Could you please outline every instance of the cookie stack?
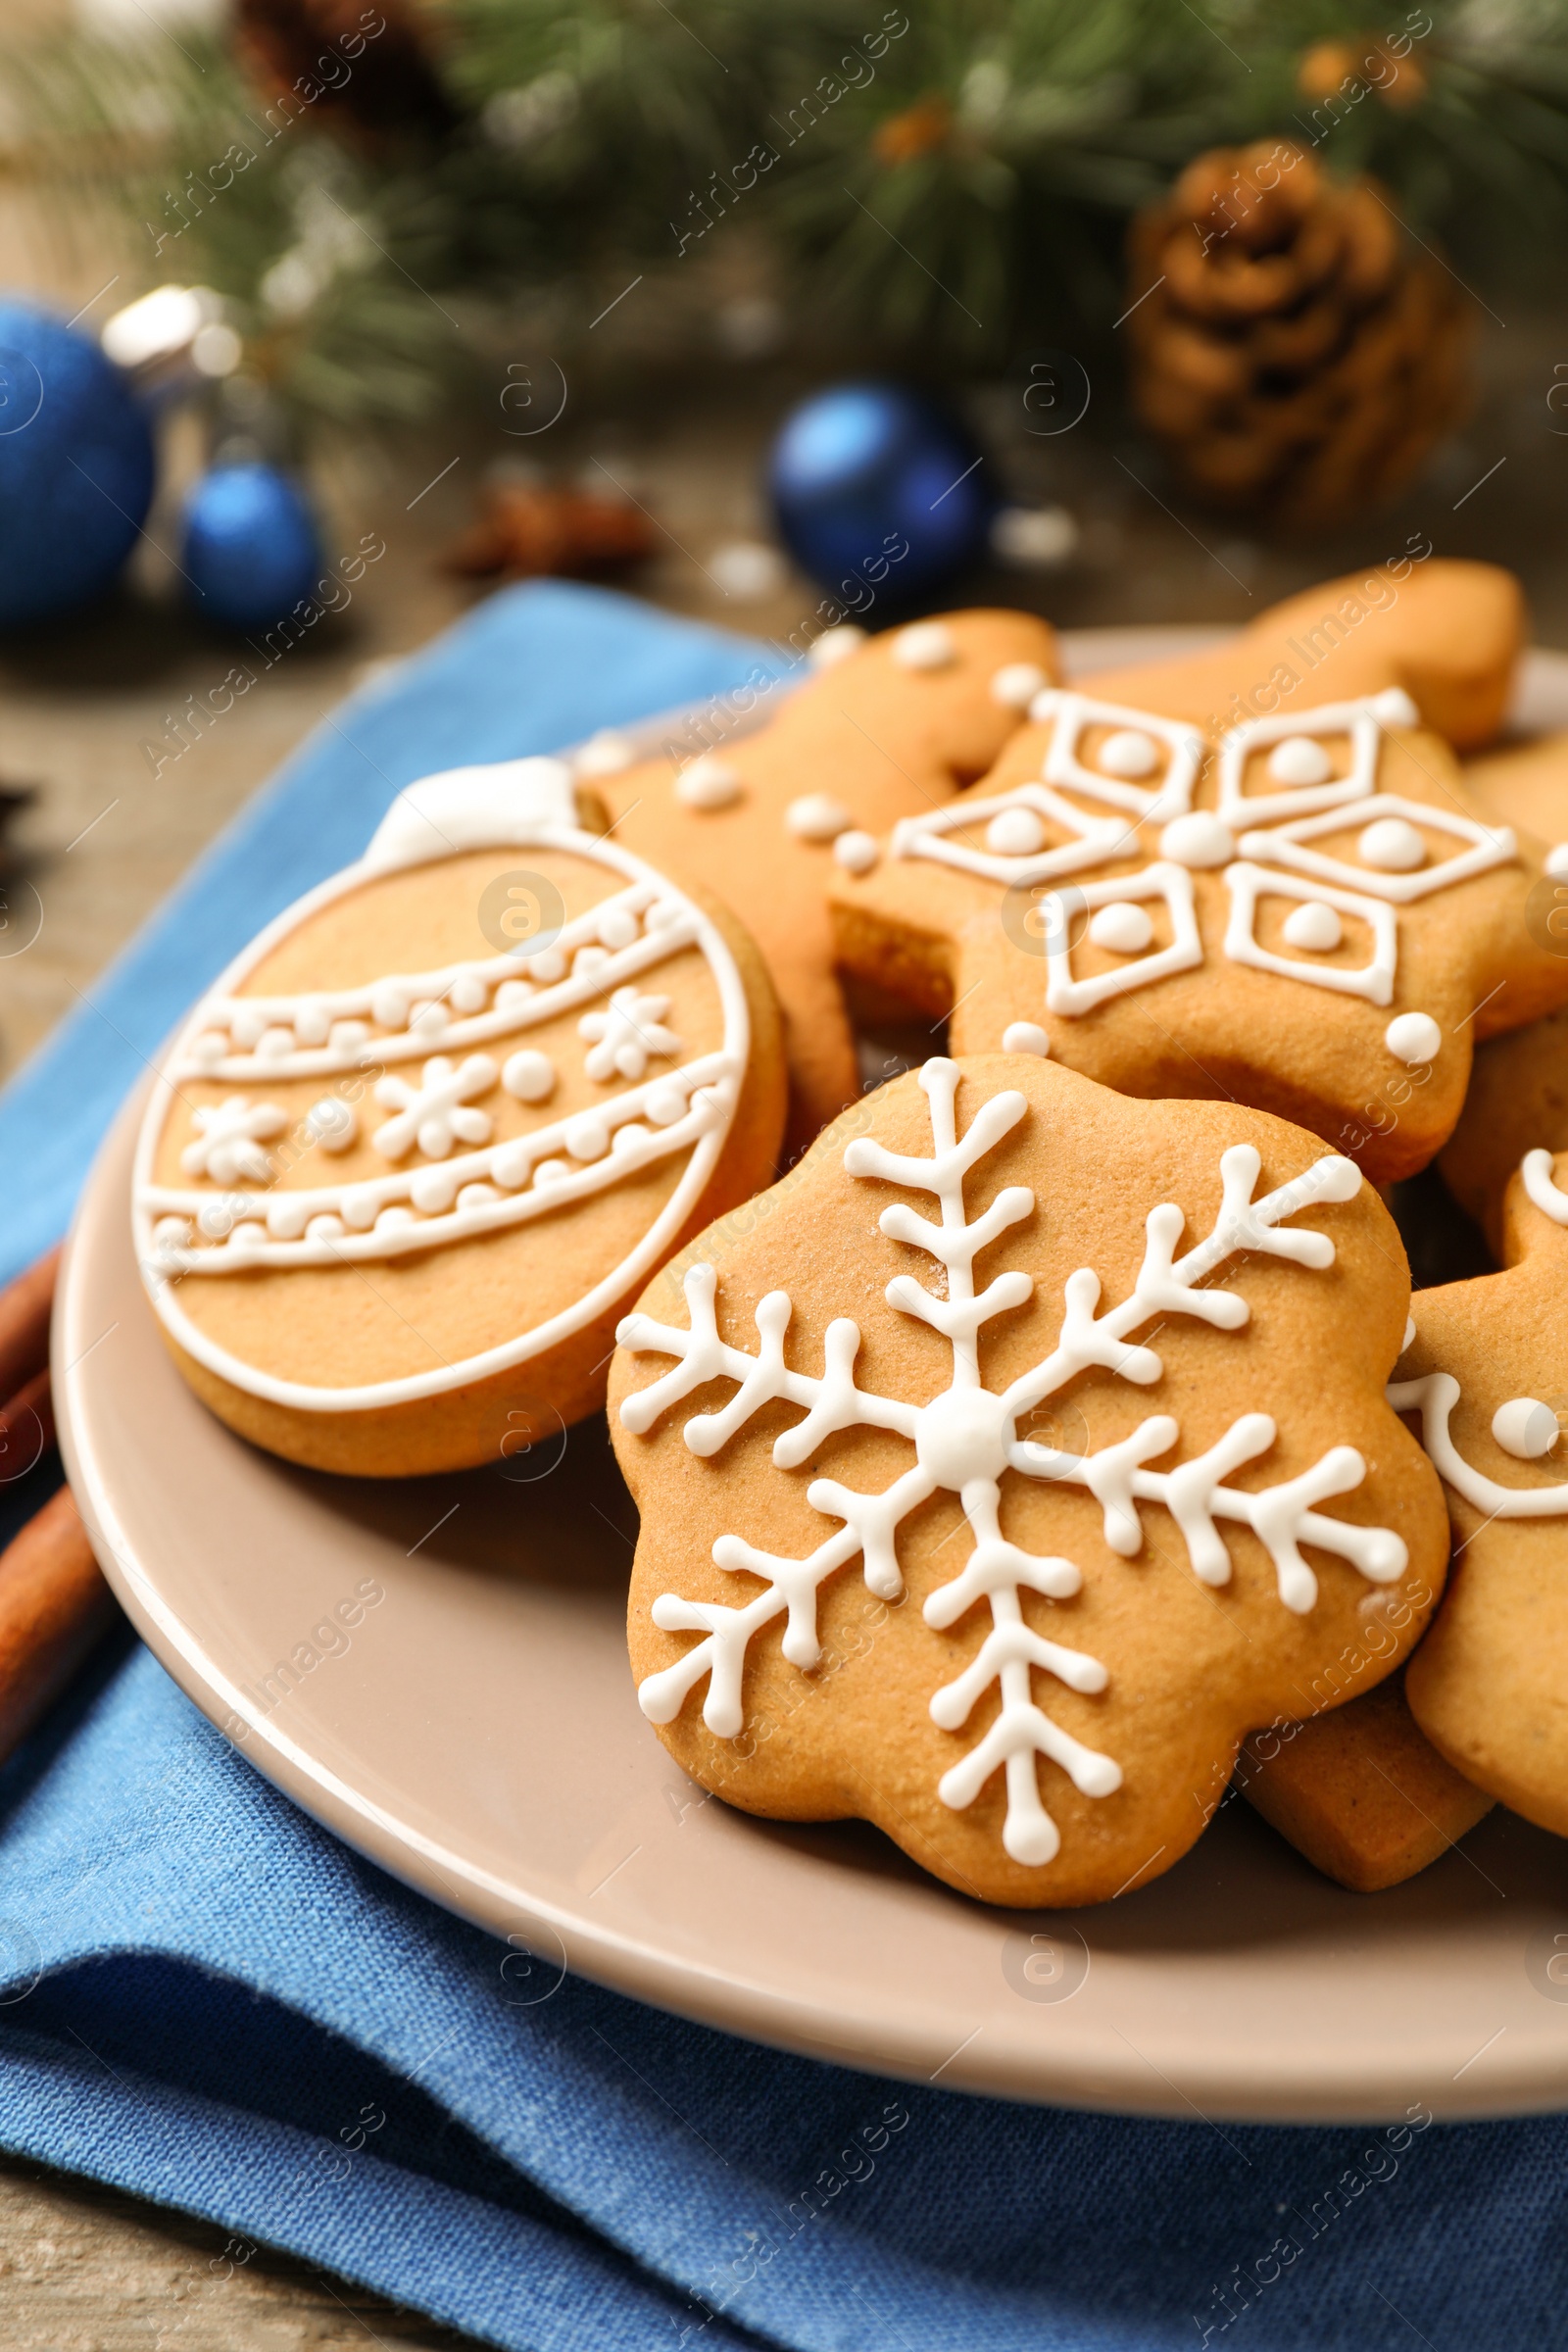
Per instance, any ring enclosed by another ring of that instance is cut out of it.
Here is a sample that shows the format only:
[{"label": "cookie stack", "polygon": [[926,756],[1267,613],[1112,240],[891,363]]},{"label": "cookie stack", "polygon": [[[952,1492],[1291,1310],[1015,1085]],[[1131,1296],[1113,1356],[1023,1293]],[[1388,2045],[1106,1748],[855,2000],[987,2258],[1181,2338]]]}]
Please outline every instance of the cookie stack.
[{"label": "cookie stack", "polygon": [[[982,1900],[1028,1907],[1107,1900],[1171,1866],[1238,1785],[1316,1860],[1351,1885],[1384,1886],[1427,1861],[1497,1797],[1566,1832],[1551,1640],[1540,1640],[1568,1485],[1554,1469],[1568,1219],[1568,1096],[1551,1088],[1568,1004],[1568,960],[1544,909],[1568,855],[1500,817],[1460,764],[1499,731],[1522,637],[1519,592],[1504,573],[1415,554],[1283,605],[1212,652],[1065,685],[1051,630],[1025,614],[982,612],[818,639],[811,678],[751,731],[691,755],[635,762],[625,745],[431,778],[401,796],[361,861],[283,915],[227,971],[171,1047],[141,1133],[133,1213],[149,1296],[185,1377],[228,1424],[288,1459],[365,1476],[488,1463],[608,1405],[618,1459],[642,1513],[628,1617],[637,1699],[686,1772],[741,1808],[783,1819],[866,1818],[938,1878]],[[1380,1191],[1437,1157],[1511,1269],[1412,1298],[1401,1236]],[[937,1053],[863,1092],[850,1011],[920,1022]]]}]

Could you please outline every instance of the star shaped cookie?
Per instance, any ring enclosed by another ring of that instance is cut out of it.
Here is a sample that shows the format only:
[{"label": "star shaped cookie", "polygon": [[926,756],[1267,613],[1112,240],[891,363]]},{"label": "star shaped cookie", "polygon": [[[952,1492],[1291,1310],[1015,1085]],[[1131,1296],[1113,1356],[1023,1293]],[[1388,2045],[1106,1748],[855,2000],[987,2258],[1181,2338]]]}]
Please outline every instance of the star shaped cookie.
[{"label": "star shaped cookie", "polygon": [[681,763],[666,758],[607,773],[591,748],[587,764],[622,846],[709,891],[740,916],[763,955],[783,1008],[792,1101],[791,1143],[808,1143],[859,1090],[854,1043],[838,980],[823,891],[828,875],[876,855],[875,840],[902,820],[942,808],[991,767],[1036,694],[1060,675],[1054,634],[1045,622],[1022,612],[969,610],[867,638],[853,625],[833,629],[815,643],[815,671],[760,729]]},{"label": "star shaped cookie", "polygon": [[[1391,610],[1337,640],[1317,671],[1304,665],[1295,607],[1192,661],[1044,691],[989,775],[957,802],[900,821],[863,872],[840,872],[829,887],[840,958],[847,971],[951,1022],[953,1051],[1043,1053],[1126,1095],[1234,1098],[1307,1126],[1384,1182],[1425,1166],[1458,1119],[1476,1040],[1532,1021],[1568,999],[1568,961],[1537,944],[1526,919],[1544,853],[1507,826],[1486,824],[1466,797],[1450,741],[1430,722],[1467,730],[1494,721],[1506,694],[1517,595],[1488,566],[1430,567]],[[1467,609],[1487,662],[1460,661]],[[1434,665],[1415,607],[1456,673]],[[1258,684],[1264,659],[1294,645],[1294,668],[1282,658]]]}]

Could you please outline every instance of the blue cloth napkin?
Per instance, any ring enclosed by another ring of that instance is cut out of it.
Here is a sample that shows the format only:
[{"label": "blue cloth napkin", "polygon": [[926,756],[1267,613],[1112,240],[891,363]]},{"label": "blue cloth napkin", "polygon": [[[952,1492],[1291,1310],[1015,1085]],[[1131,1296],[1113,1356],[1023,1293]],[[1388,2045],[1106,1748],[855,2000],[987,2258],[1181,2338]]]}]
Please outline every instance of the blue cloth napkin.
[{"label": "blue cloth napkin", "polygon": [[[515,2352],[724,2352],[758,2341],[827,2352],[1139,2352],[1209,2345],[1489,2352],[1562,2341],[1568,2264],[1562,2121],[1379,2132],[1152,2123],[1018,2107],[877,2080],[744,2044],[571,1979],[522,1975],[502,1946],[394,1883],[314,1824],[239,1759],[140,1646],[122,1637],[0,1776],[0,2145],[217,2220],[242,2239],[267,2238]],[[19,1263],[55,1238],[112,1109],[180,1010],[261,921],[359,848],[397,787],[442,764],[535,752],[740,681],[765,653],[606,595],[554,585],[504,592],[380,688],[357,696],[305,745],[0,1102],[7,1253]],[[246,2259],[239,2242],[206,2269],[217,2342],[226,2263]]]}]

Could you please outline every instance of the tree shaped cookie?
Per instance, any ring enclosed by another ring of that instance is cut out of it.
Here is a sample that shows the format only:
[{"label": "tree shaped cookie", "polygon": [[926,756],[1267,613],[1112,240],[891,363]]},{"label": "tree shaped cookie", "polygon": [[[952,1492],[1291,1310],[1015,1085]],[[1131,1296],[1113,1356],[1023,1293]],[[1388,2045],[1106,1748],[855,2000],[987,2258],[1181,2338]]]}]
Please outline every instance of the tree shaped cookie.
[{"label": "tree shaped cookie", "polygon": [[[1142,680],[1158,703],[1109,699],[1109,687],[1044,691],[989,776],[955,805],[902,820],[862,874],[838,874],[830,889],[842,963],[935,1016],[951,1007],[954,1050],[1045,1052],[1121,1093],[1234,1098],[1290,1117],[1354,1156],[1379,1181],[1410,1173],[1431,1159],[1459,1117],[1476,1038],[1519,1026],[1568,999],[1568,963],[1537,944],[1526,918],[1543,853],[1505,827],[1486,826],[1467,804],[1449,745],[1421,726],[1410,695],[1396,681],[1347,701],[1309,702],[1276,694],[1270,713],[1208,729],[1189,715],[1219,691],[1218,657],[1204,656],[1197,693],[1177,669]],[[1225,651],[1237,693],[1253,672],[1259,650],[1249,632]]]},{"label": "tree shaped cookie", "polygon": [[1568,1442],[1561,1433],[1568,1411],[1568,1157],[1539,1150],[1527,1153],[1505,1197],[1502,1241],[1506,1271],[1419,1293],[1413,1303],[1413,1335],[1389,1395],[1397,1410],[1418,1416],[1424,1444],[1445,1484],[1456,1543],[1450,1580],[1442,1610],[1406,1673],[1406,1696],[1420,1728],[1458,1771],[1515,1810],[1558,1835],[1568,1835]]},{"label": "tree shaped cookie", "polygon": [[[630,1643],[642,1708],[686,1770],[744,1809],[788,1818],[865,1817],[956,1887],[1009,1904],[1095,1902],[1166,1868],[1194,1841],[1250,1728],[1312,1706],[1311,1686],[1380,1593],[1441,1591],[1447,1538],[1436,1479],[1382,1396],[1405,1313],[1407,1276],[1394,1225],[1353,1165],[1282,1122],[1229,1105],[1133,1102],[1043,1062],[996,1056],[931,1061],[846,1113],[792,1175],[667,1268],[621,1328],[611,1395],[611,1428],[643,1518],[630,1597]],[[1387,1659],[1391,1671],[1425,1619],[1415,1606]]]},{"label": "tree shaped cookie", "polygon": [[898,821],[939,808],[990,768],[1036,692],[1058,676],[1054,634],[1046,623],[1019,612],[976,611],[952,613],[869,638],[849,624],[816,641],[816,673],[784,700],[766,725],[681,765],[664,759],[607,774],[591,760],[617,839],[662,868],[695,881],[739,914],[762,952],[783,1008],[792,1094],[792,1141],[805,1144],[857,1094],[858,1080],[853,1041],[837,979],[823,887],[836,859],[852,869]]}]

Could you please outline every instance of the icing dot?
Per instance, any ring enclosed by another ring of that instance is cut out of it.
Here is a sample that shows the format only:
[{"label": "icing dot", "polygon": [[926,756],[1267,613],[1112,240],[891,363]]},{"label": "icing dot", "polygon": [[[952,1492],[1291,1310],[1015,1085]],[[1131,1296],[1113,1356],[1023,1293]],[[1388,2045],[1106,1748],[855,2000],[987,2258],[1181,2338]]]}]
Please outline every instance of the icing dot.
[{"label": "icing dot", "polygon": [[1416,1326],[1413,1316],[1407,1316],[1401,1347],[1401,1355],[1408,1350],[1415,1341],[1417,1334]]},{"label": "icing dot", "polygon": [[272,1025],[265,1029],[256,1041],[255,1050],[259,1058],[279,1059],[293,1052],[295,1044],[295,1037],[292,1028],[279,1025]]},{"label": "icing dot", "polygon": [[1498,1407],[1492,1421],[1492,1434],[1500,1447],[1514,1457],[1526,1460],[1540,1459],[1555,1446],[1559,1435],[1559,1424],[1551,1407],[1544,1401],[1527,1396],[1519,1396],[1508,1400]]},{"label": "icing dot", "polygon": [[268,1206],[266,1222],[270,1233],[279,1240],[290,1241],[298,1239],[305,1231],[309,1215],[308,1204],[302,1200],[292,1200],[286,1195],[273,1199]]},{"label": "icing dot", "polygon": [[550,1158],[540,1163],[534,1174],[534,1189],[547,1189],[566,1179],[572,1172],[567,1163],[558,1158]]},{"label": "icing dot", "polygon": [[1046,838],[1045,827],[1036,812],[1027,807],[1021,806],[1002,810],[990,820],[986,833],[987,848],[993,853],[1002,856],[1031,856],[1042,848]]},{"label": "icing dot", "polygon": [[1162,830],[1159,843],[1161,856],[1190,868],[1200,869],[1219,867],[1235,858],[1235,843],[1230,830],[1215,813],[1199,810],[1181,814],[1171,819]]},{"label": "icing dot", "polygon": [[1102,741],[1097,757],[1097,763],[1106,774],[1130,780],[1148,776],[1158,766],[1159,753],[1154,739],[1141,729],[1116,729]]},{"label": "icing dot", "polygon": [[496,993],[495,1007],[498,1011],[510,1012],[516,1009],[534,995],[534,985],[526,980],[509,979],[502,982]]},{"label": "icing dot", "polygon": [[441,1213],[450,1207],[456,1196],[459,1179],[449,1170],[436,1168],[421,1170],[411,1183],[411,1198],[416,1207],[423,1213]]},{"label": "icing dot", "polygon": [[196,1038],[191,1049],[193,1058],[199,1063],[210,1066],[220,1060],[228,1051],[229,1041],[227,1034],[214,1030],[205,1032]]},{"label": "icing dot", "polygon": [[314,1142],[327,1152],[336,1153],[349,1150],[357,1137],[359,1121],[353,1107],[339,1098],[329,1096],[320,1100],[307,1112],[305,1122]]},{"label": "icing dot", "polygon": [[375,1230],[382,1234],[407,1228],[415,1224],[416,1220],[412,1209],[402,1204],[390,1204],[379,1213],[375,1221]]},{"label": "icing dot", "polygon": [[159,1219],[154,1227],[154,1241],[164,1248],[183,1248],[188,1246],[192,1239],[192,1230],[190,1222],[186,1217],[171,1214]]},{"label": "icing dot", "polygon": [[602,1157],[609,1149],[611,1137],[609,1123],[600,1112],[590,1111],[579,1114],[566,1122],[563,1137],[566,1151],[576,1160],[589,1161]]},{"label": "icing dot", "polygon": [[695,810],[711,811],[730,806],[740,797],[743,789],[742,778],[734,768],[711,755],[703,755],[693,760],[678,773],[674,785],[675,796],[682,805]]},{"label": "icing dot", "polygon": [[564,977],[567,969],[565,954],[561,949],[553,947],[541,951],[530,958],[530,970],[537,981],[548,984],[557,983]]},{"label": "icing dot", "polygon": [[913,670],[932,671],[947,667],[956,660],[956,651],[951,632],[945,624],[937,621],[910,624],[898,632],[892,648],[893,659],[903,667]]},{"label": "icing dot", "polygon": [[1321,742],[1302,734],[1284,737],[1274,747],[1266,762],[1269,775],[1278,783],[1294,786],[1309,786],[1324,782],[1333,775],[1333,760]]},{"label": "icing dot", "polygon": [[601,910],[598,920],[599,937],[607,949],[613,951],[624,950],[638,938],[640,928],[637,916],[623,904],[611,904]]},{"label": "icing dot", "polygon": [[850,873],[858,875],[869,872],[876,864],[880,854],[877,842],[870,833],[857,828],[839,834],[834,844],[833,854],[838,864]]},{"label": "icing dot", "polygon": [[513,1054],[503,1066],[502,1083],[504,1089],[517,1100],[528,1102],[538,1102],[547,1100],[557,1084],[557,1072],[548,1055],[536,1049],[524,1049]]},{"label": "icing dot", "polygon": [[482,1181],[475,1181],[463,1187],[457,1196],[457,1205],[460,1210],[466,1211],[494,1204],[502,1197],[495,1187]]},{"label": "icing dot", "polygon": [[791,834],[801,840],[813,843],[828,843],[844,832],[853,828],[853,815],[843,806],[823,792],[795,798],[788,806],[785,814],[785,824]]},{"label": "icing dot", "polygon": [[995,673],[991,682],[991,694],[993,701],[1006,709],[1026,710],[1035,697],[1048,686],[1049,681],[1044,671],[1035,663],[1020,662],[1004,665]]},{"label": "icing dot", "polygon": [[333,1052],[346,1057],[356,1055],[368,1042],[370,1034],[368,1026],[364,1020],[346,1019],[333,1023],[329,1035],[329,1043]]},{"label": "icing dot", "polygon": [[385,1029],[401,1029],[408,1021],[410,1002],[407,992],[399,988],[383,984],[375,989],[371,998],[371,1011],[376,1024]]},{"label": "icing dot", "polygon": [[1330,953],[1343,943],[1344,926],[1336,909],[1325,902],[1307,900],[1296,906],[1286,918],[1283,927],[1283,935],[1288,944],[1298,949],[1318,953]]},{"label": "icing dot", "polygon": [[221,1240],[228,1232],[235,1221],[235,1212],[222,1202],[212,1202],[204,1206],[199,1212],[197,1218],[198,1229],[208,1240]]},{"label": "icing dot", "polygon": [[361,1231],[368,1230],[374,1225],[377,1215],[377,1200],[373,1187],[366,1186],[346,1190],[342,1197],[340,1206],[343,1223],[352,1230]]},{"label": "icing dot", "polygon": [[342,1237],[345,1229],[341,1218],[329,1211],[311,1217],[306,1229],[306,1239],[315,1242],[332,1241]]},{"label": "icing dot", "polygon": [[612,960],[609,951],[597,945],[588,945],[579,949],[574,956],[571,968],[573,980],[596,979],[602,975]]},{"label": "icing dot", "polygon": [[686,1113],[686,1096],[679,1086],[666,1081],[655,1085],[646,1096],[644,1105],[647,1117],[658,1127],[671,1126]]},{"label": "icing dot", "polygon": [[1544,859],[1544,872],[1555,879],[1568,879],[1568,843],[1556,845],[1549,849]]},{"label": "icing dot", "polygon": [[577,755],[575,763],[578,774],[593,776],[617,773],[634,763],[635,757],[633,746],[625,736],[612,730],[601,730],[593,736]]},{"label": "icing dot", "polygon": [[1153,922],[1146,907],[1134,902],[1115,902],[1097,910],[1091,918],[1088,928],[1090,940],[1100,948],[1125,955],[1137,954],[1149,949],[1153,937]]},{"label": "icing dot", "polygon": [[516,1191],[526,1182],[529,1168],[529,1152],[526,1141],[514,1140],[496,1150],[491,1162],[491,1174],[495,1183],[506,1191]]},{"label": "icing dot", "polygon": [[1408,872],[1419,868],[1427,859],[1426,846],[1417,828],[1402,818],[1381,818],[1365,827],[1358,838],[1357,849],[1363,862],[1378,869],[1391,872]]},{"label": "icing dot", "polygon": [[616,1129],[612,1141],[612,1152],[614,1156],[626,1156],[634,1153],[646,1143],[651,1140],[650,1130],[634,1120]]},{"label": "icing dot", "polygon": [[1008,1025],[1002,1036],[1002,1051],[1010,1054],[1025,1054],[1044,1058],[1049,1057],[1051,1050],[1049,1035],[1041,1025],[1027,1021],[1017,1021]]},{"label": "icing dot", "polygon": [[675,900],[662,898],[649,906],[644,917],[645,929],[649,932],[663,930],[681,921],[684,910]]},{"label": "icing dot", "polygon": [[866,631],[855,623],[841,623],[822,632],[810,645],[808,657],[813,667],[821,669],[833,667],[858,650],[866,641]]},{"label": "icing dot", "polygon": [[472,973],[461,975],[452,985],[449,994],[452,1006],[460,1013],[471,1015],[483,1009],[488,1000],[488,983]]},{"label": "icing dot", "polygon": [[236,1009],[231,1024],[234,1043],[244,1051],[252,1051],[270,1024],[270,1017],[265,1010],[242,1006]]},{"label": "icing dot", "polygon": [[317,1001],[308,1000],[299,1004],[294,1018],[294,1028],[300,1044],[313,1049],[326,1044],[331,1025],[330,1016],[325,1005]]},{"label": "icing dot", "polygon": [[235,1226],[229,1236],[227,1246],[230,1250],[253,1250],[264,1247],[267,1237],[265,1225],[255,1221],[246,1221]]},{"label": "icing dot", "polygon": [[1385,1042],[1394,1056],[1410,1065],[1432,1062],[1441,1049],[1442,1034],[1438,1024],[1431,1016],[1420,1012],[1408,1012],[1397,1016],[1389,1023],[1385,1033]]}]

